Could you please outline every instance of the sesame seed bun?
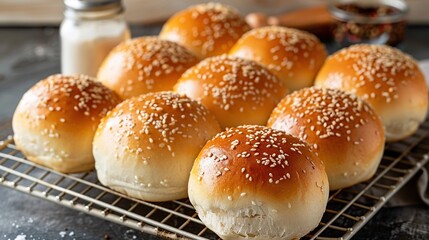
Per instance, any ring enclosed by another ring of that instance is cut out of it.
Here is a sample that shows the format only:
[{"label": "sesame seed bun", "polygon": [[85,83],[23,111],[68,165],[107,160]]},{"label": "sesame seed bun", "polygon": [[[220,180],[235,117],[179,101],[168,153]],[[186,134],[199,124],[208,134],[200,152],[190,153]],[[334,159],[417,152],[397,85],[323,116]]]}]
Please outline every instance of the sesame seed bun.
[{"label": "sesame seed bun", "polygon": [[219,55],[227,53],[233,45],[244,33],[250,29],[242,16],[235,10],[227,6],[216,3],[207,3],[190,7],[173,15],[164,25],[160,33],[160,38],[176,42],[189,49],[198,57],[203,58]]},{"label": "sesame seed bun", "polygon": [[229,53],[230,55],[256,61],[260,63],[276,74],[279,79],[281,79],[287,88],[292,91],[313,85],[314,80],[319,70],[327,57],[327,53],[324,46],[317,37],[309,33],[295,29],[275,26],[270,26],[251,30],[242,36],[232,48]]},{"label": "sesame seed bun", "polygon": [[375,174],[383,154],[385,140],[383,127],[380,119],[368,104],[355,96],[336,89],[321,89],[312,87],[299,90],[285,97],[274,110],[268,122],[268,126],[280,130],[297,137],[311,145],[325,165],[329,180],[330,189],[333,190],[350,186],[369,179]]},{"label": "sesame seed bun", "polygon": [[202,105],[184,96],[170,92],[158,92],[139,96],[125,100],[115,108],[101,121],[93,141],[93,152],[96,163],[97,174],[101,183],[115,190],[133,197],[149,201],[165,201],[183,198],[187,197],[187,185],[191,168],[196,157],[205,143],[220,131],[220,127],[212,114]]},{"label": "sesame seed bun", "polygon": [[178,82],[174,87],[174,91],[184,94],[199,101],[209,109],[217,118],[222,128],[230,127],[247,124],[265,125],[272,110],[285,94],[286,90],[281,81],[267,69],[253,61],[223,55],[205,59],[184,73]]},{"label": "sesame seed bun", "polygon": [[197,63],[198,59],[185,48],[173,42],[162,40],[155,37],[141,37],[126,41],[120,44],[113,49],[102,63],[97,75],[97,79],[114,91],[123,99],[151,92],[172,90],[175,83],[186,70]]},{"label": "sesame seed bun", "polygon": [[15,144],[24,154],[30,160],[58,171],[67,173],[91,170],[94,166],[94,160],[92,154],[92,141],[100,119],[121,100],[110,90],[92,78],[81,75],[61,75],[57,74],[49,77],[39,82],[24,94],[15,111],[12,122]]},{"label": "sesame seed bun", "polygon": [[251,126],[250,125],[231,128],[217,135],[204,146],[194,163],[189,181],[189,198],[203,223],[224,239],[247,239],[251,237],[257,239],[297,239],[305,235],[318,225],[325,210],[328,198],[329,189],[327,176],[322,163],[307,144],[299,139],[280,131],[261,126]]},{"label": "sesame seed bun", "polygon": [[315,85],[319,87],[340,89],[347,92],[355,94],[370,104],[376,113],[381,117],[384,126],[387,141],[394,141],[402,139],[414,133],[426,117],[428,105],[428,89],[424,77],[415,60],[401,51],[388,46],[376,45],[368,45],[362,44],[343,49],[330,56],[318,74]]}]

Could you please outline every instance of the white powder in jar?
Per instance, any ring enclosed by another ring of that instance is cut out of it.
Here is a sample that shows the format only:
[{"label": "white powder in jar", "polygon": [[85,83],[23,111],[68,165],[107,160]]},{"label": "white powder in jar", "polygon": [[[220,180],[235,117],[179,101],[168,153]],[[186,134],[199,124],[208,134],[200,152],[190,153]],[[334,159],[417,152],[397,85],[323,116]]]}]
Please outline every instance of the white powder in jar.
[{"label": "white powder in jar", "polygon": [[61,25],[60,31],[61,41],[61,70],[63,74],[85,74],[89,76],[96,77],[97,71],[104,59],[113,48],[122,41],[130,38],[130,35],[128,27],[121,15],[112,18],[98,19],[89,19],[67,18],[64,19]]}]

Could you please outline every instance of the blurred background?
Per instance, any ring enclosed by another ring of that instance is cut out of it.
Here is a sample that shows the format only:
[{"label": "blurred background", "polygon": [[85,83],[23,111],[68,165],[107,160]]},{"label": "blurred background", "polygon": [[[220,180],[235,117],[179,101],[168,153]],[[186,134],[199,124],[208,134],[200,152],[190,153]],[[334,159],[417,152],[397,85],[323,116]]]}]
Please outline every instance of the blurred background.
[{"label": "blurred background", "polygon": [[[0,0],[0,25],[21,25],[26,26],[49,25],[59,25],[63,17],[64,3],[60,0]],[[175,12],[184,8],[190,5],[210,1],[198,0],[123,0],[126,9],[125,16],[127,21],[132,24],[151,24],[164,21]],[[244,14],[257,11],[271,15],[275,15],[305,7],[315,6],[328,3],[330,0],[222,0],[217,2],[226,3],[236,8]],[[410,7],[410,12],[409,19],[412,24],[422,24],[429,23],[429,14],[427,14],[429,7],[429,0],[406,0]]]}]

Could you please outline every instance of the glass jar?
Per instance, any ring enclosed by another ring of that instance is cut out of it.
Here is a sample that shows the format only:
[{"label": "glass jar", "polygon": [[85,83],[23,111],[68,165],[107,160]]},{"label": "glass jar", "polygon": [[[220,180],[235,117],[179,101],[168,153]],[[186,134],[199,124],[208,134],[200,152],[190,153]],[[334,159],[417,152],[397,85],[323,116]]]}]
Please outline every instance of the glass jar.
[{"label": "glass jar", "polygon": [[329,9],[331,14],[336,21],[334,31],[334,37],[337,43],[344,47],[353,44],[359,43],[386,44],[394,46],[400,43],[403,39],[405,35],[406,23],[406,16],[408,12],[408,6],[406,2],[402,0],[338,0],[329,5]]},{"label": "glass jar", "polygon": [[120,42],[130,38],[130,32],[123,15],[123,8],[121,0],[64,0],[66,8],[64,14],[65,18],[61,24],[60,30],[61,46],[61,72],[64,74],[85,74],[89,76],[95,77],[99,67],[104,59],[113,47],[114,48]]}]

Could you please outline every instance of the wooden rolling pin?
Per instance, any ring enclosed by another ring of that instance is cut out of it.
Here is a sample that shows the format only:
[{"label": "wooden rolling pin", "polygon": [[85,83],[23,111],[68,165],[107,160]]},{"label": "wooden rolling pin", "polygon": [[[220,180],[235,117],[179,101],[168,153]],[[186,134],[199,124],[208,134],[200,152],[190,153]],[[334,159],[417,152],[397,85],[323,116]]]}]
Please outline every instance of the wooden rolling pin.
[{"label": "wooden rolling pin", "polygon": [[276,16],[267,16],[262,13],[251,13],[246,16],[246,20],[249,25],[254,28],[272,25],[276,25],[300,29],[310,32],[316,35],[320,38],[325,40],[332,38],[332,31],[335,21],[330,14],[326,6],[316,6],[318,7],[313,7],[302,9]]}]

